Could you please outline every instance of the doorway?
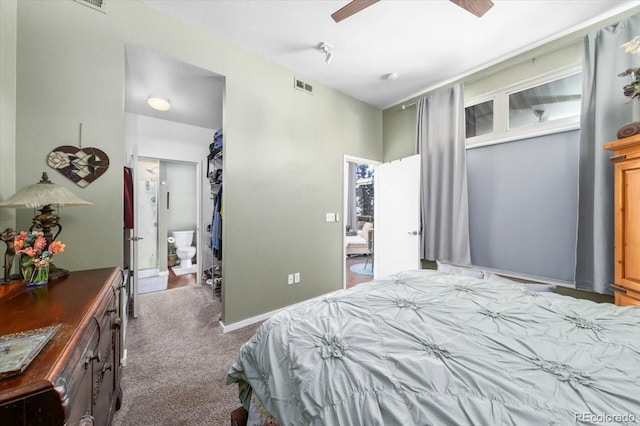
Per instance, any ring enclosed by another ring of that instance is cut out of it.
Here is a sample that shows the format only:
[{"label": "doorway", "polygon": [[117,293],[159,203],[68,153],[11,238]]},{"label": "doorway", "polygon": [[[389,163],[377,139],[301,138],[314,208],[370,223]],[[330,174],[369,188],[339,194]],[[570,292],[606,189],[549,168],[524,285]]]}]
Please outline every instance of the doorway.
[{"label": "doorway", "polygon": [[[212,199],[209,188],[209,178],[205,174],[209,147],[217,129],[222,128],[223,103],[225,84],[225,76],[133,44],[125,43],[125,166],[133,171],[132,187],[137,190],[138,158],[169,160],[197,164],[197,188],[201,204],[197,210],[198,218],[195,241],[197,253],[205,254],[205,242],[210,239],[207,231],[211,224]],[[130,302],[134,319],[138,316],[138,248],[143,241],[134,229],[126,229],[124,237],[127,256],[123,262],[130,270],[123,298],[123,305],[128,306]],[[168,110],[160,111],[151,108],[147,101],[151,94],[160,96],[170,101],[171,106]],[[166,253],[155,250],[155,259],[148,259],[151,271],[155,273],[154,265],[160,265],[168,260]],[[166,234],[154,232],[161,247],[166,246]],[[159,190],[156,200],[157,207],[163,205],[160,180],[156,185]],[[203,282],[200,270],[197,277],[197,283]],[[134,204],[134,217],[138,207]],[[202,267],[203,263],[199,261],[198,266]],[[161,272],[161,265],[156,269]]]},{"label": "doorway", "polygon": [[138,246],[138,294],[168,289],[198,283],[197,274],[198,261],[202,262],[203,253],[199,253],[196,247],[200,205],[198,189],[198,163],[139,157],[137,164],[136,202],[137,208],[137,233],[140,238]]},{"label": "doorway", "polygon": [[375,236],[374,216],[375,208],[375,167],[379,162],[345,155],[344,162],[344,187],[343,216],[345,225],[343,243],[343,273],[343,288],[349,288],[361,283],[372,281],[375,260],[373,243]]}]

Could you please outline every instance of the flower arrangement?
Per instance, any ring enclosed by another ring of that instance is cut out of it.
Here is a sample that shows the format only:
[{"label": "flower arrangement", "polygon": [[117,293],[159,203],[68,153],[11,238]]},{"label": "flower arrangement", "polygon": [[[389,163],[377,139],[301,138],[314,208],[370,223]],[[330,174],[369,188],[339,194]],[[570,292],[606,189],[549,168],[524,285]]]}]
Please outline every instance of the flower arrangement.
[{"label": "flower arrangement", "polygon": [[[65,245],[59,241],[54,241],[47,246],[47,241],[44,236],[43,232],[37,231],[26,232],[22,231],[14,238],[14,248],[16,253],[21,255],[20,265],[23,278],[32,282],[46,282],[48,278],[48,270],[53,254],[64,252]],[[41,272],[41,276],[35,276],[37,272]]]},{"label": "flower arrangement", "polygon": [[[640,100],[640,67],[633,67],[635,68],[630,68],[617,75],[621,77],[631,76],[631,82],[623,86],[623,93],[628,99],[629,104],[635,100]],[[625,53],[636,54],[640,54],[640,36],[637,36],[628,42],[620,46],[625,49]]]}]

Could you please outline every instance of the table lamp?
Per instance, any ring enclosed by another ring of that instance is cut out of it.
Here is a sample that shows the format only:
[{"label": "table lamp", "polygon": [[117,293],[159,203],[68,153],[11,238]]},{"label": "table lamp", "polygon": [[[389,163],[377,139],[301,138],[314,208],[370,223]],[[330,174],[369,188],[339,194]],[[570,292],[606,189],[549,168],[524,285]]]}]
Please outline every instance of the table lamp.
[{"label": "table lamp", "polygon": [[[52,206],[58,207],[63,206],[83,206],[93,204],[80,198],[64,187],[57,186],[48,179],[47,173],[43,172],[40,182],[24,187],[6,200],[0,202],[0,208],[30,208],[37,209],[39,213],[34,215],[29,231],[42,231],[47,242],[47,246],[56,239],[62,230],[59,217]],[[4,276],[5,283],[10,279],[10,274],[13,258],[5,255]],[[58,268],[50,264],[50,278],[54,279],[68,274],[68,271]],[[10,248],[8,239],[3,238],[7,246],[7,253]],[[57,228],[55,235],[51,232]]]}]

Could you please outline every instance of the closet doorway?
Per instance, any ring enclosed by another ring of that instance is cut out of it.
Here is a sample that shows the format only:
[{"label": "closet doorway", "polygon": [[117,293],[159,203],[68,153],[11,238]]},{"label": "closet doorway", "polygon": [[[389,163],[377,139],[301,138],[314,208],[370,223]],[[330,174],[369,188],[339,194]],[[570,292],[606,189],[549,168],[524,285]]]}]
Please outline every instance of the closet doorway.
[{"label": "closet doorway", "polygon": [[343,216],[344,220],[343,257],[343,269],[344,273],[343,288],[349,288],[358,284],[371,281],[373,277],[375,254],[373,248],[373,243],[375,236],[374,216],[375,208],[375,166],[380,163],[376,161],[348,156],[344,157],[344,201]]}]

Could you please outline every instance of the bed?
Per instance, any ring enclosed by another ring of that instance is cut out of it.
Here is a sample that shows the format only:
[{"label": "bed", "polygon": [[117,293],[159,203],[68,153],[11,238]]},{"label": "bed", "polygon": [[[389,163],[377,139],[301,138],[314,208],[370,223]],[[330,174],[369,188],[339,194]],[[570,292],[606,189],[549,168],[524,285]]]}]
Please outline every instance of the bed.
[{"label": "bed", "polygon": [[499,425],[640,424],[640,308],[601,304],[543,291],[532,291],[527,285],[431,270],[403,272],[303,303],[276,314],[259,327],[254,336],[243,345],[227,377],[227,384],[237,383],[241,402],[249,411],[249,424],[314,425]]}]

